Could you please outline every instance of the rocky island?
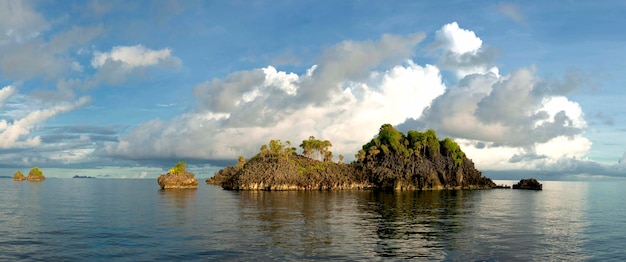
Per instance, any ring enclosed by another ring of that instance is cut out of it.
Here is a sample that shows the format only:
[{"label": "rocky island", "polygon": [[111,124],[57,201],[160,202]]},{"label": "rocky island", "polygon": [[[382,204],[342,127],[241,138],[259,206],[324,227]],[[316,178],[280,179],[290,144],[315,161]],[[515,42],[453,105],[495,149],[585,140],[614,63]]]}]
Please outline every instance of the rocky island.
[{"label": "rocky island", "polygon": [[162,189],[193,189],[197,188],[198,182],[194,174],[186,171],[186,162],[180,162],[175,165],[175,167],[170,169],[167,174],[163,174],[158,177],[157,181],[161,188]]},{"label": "rocky island", "polygon": [[317,140],[313,136],[301,143],[302,154],[298,154],[289,141],[271,140],[269,145],[263,145],[259,153],[247,161],[240,155],[237,165],[229,166],[215,173],[214,177],[207,179],[207,183],[221,185],[224,189],[233,190],[319,190],[352,189],[408,190],[475,189],[484,189],[496,187],[495,183],[488,178],[482,176],[481,172],[475,169],[473,162],[467,158],[456,142],[449,138],[439,140],[433,130],[421,132],[411,130],[405,135],[389,124],[384,124],[379,130],[378,135],[369,142],[355,155],[356,161],[344,165],[341,154],[338,163],[332,162],[332,152],[328,149],[333,145],[327,140]]},{"label": "rocky island", "polygon": [[513,185],[512,188],[515,189],[521,189],[538,190],[542,190],[542,184],[537,181],[536,179],[532,178],[528,179],[523,179],[518,182],[518,183]]},{"label": "rocky island", "polygon": [[33,167],[29,172],[28,177],[27,175],[27,180],[31,182],[40,182],[45,180],[45,176],[43,175],[43,171],[38,168],[39,167]]},{"label": "rocky island", "polygon": [[75,175],[71,178],[78,179],[94,179],[97,177],[82,175],[84,176],[79,175]]},{"label": "rocky island", "polygon": [[26,178],[20,170],[18,170],[13,176],[13,180],[16,181],[22,181],[26,180]]}]

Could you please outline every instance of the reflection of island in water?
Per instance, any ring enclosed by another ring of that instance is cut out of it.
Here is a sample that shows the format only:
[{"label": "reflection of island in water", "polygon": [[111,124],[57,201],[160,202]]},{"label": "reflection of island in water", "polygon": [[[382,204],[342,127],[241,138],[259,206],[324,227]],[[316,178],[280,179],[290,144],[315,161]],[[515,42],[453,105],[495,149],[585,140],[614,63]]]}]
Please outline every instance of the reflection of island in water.
[{"label": "reflection of island in water", "polygon": [[474,191],[448,190],[444,191],[413,191],[391,192],[378,192],[371,194],[368,198],[360,199],[359,208],[371,215],[371,219],[375,221],[375,233],[377,237],[375,248],[377,256],[389,257],[420,258],[418,257],[441,260],[446,257],[445,250],[454,249],[455,242],[450,238],[458,234],[463,235],[464,227],[459,218],[464,212],[465,201],[475,193]]},{"label": "reflection of island in water", "polygon": [[158,190],[161,200],[164,200],[166,205],[171,208],[183,209],[187,207],[187,202],[191,202],[195,201],[196,191],[194,190],[175,189],[171,190],[165,190],[161,189]]},{"label": "reflection of island in water", "polygon": [[324,248],[316,249],[315,247],[331,246],[333,238],[329,220],[336,216],[329,201],[333,196],[329,193],[294,191],[273,192],[261,191],[242,191],[241,195],[240,210],[241,221],[247,223],[254,220],[254,223],[245,225],[260,234],[266,234],[267,246],[286,250],[301,249],[301,252],[307,255],[314,255],[318,252],[328,252]]},{"label": "reflection of island in water", "polygon": [[465,229],[458,219],[463,212],[464,201],[473,194],[467,191],[453,190],[455,191],[420,191],[386,192],[364,191],[305,191],[280,192],[250,191],[240,192],[241,200],[239,206],[241,223],[256,235],[263,235],[264,242],[255,244],[287,253],[300,252],[304,258],[341,254],[351,258],[394,257],[410,258],[423,257],[438,259],[445,259],[444,250],[449,250],[454,243],[448,237],[460,233]]}]

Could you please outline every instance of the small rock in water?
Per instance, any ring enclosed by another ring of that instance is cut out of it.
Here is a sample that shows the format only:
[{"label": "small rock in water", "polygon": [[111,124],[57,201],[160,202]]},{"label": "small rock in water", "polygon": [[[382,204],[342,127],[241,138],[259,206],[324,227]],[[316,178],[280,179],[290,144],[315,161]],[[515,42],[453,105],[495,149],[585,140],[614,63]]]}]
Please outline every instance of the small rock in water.
[{"label": "small rock in water", "polygon": [[538,190],[542,190],[542,184],[537,181],[536,179],[532,178],[528,179],[523,179],[518,182],[518,183],[513,185],[513,189],[521,189]]}]

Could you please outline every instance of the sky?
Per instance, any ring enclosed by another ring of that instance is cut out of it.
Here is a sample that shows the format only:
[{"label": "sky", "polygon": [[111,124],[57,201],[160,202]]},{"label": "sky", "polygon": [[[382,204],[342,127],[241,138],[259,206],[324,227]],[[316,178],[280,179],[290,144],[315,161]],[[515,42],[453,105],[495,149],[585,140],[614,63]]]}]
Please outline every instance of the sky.
[{"label": "sky", "polygon": [[434,129],[440,138],[452,136],[484,175],[496,179],[516,179],[532,177],[548,180],[626,179],[626,61],[624,23],[625,1],[406,1],[254,1],[24,1],[0,0],[0,172],[6,176],[38,165],[47,177],[70,177],[74,175],[119,178],[154,178],[179,161],[186,161],[197,177],[209,177],[223,166],[233,164],[239,155],[249,158],[273,138],[297,144],[310,136],[331,141],[334,156],[343,155],[346,161],[354,160],[354,154],[377,133],[381,124],[390,123],[401,131]]}]

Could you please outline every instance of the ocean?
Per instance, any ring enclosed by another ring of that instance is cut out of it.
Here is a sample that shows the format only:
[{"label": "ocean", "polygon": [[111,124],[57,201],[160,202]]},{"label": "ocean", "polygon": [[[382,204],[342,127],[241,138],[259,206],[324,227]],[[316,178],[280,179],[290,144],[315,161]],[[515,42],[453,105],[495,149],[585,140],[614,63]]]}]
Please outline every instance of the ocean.
[{"label": "ocean", "polygon": [[[579,261],[626,261],[626,182],[564,182],[542,181],[544,190],[538,191],[503,189],[477,190],[385,192],[363,191],[264,192],[252,191],[229,191],[201,182],[197,190],[160,190],[155,179],[49,179],[41,183],[15,182],[10,179],[0,179],[0,261],[75,261],[112,260],[116,261],[273,260],[372,260],[515,261],[523,260],[540,261],[552,260]],[[494,181],[499,184],[511,184],[515,181]]]}]

